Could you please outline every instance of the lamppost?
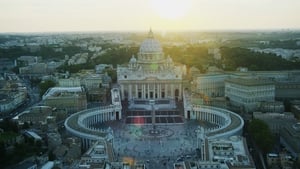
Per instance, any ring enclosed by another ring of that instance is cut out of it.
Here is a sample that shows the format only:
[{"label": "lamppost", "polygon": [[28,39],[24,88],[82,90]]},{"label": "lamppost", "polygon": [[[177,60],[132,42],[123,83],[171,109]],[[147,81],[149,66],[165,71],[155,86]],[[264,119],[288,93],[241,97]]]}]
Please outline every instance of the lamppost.
[{"label": "lamppost", "polygon": [[201,159],[204,160],[205,158],[205,150],[204,150],[205,148],[204,143],[205,135],[205,131],[203,127],[200,126],[199,125],[195,131],[196,133],[197,149],[200,149],[201,155]]},{"label": "lamppost", "polygon": [[202,140],[201,136],[202,134],[201,133],[203,132],[203,128],[200,126],[198,126],[196,130],[195,128],[196,136],[196,138],[197,148],[201,148],[201,141],[202,143],[201,139]]}]

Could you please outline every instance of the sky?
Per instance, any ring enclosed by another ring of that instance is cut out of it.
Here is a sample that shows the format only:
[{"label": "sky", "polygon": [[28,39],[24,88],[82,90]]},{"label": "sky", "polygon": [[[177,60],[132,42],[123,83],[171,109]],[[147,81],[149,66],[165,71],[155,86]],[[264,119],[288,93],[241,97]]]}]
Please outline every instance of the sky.
[{"label": "sky", "polygon": [[241,30],[300,29],[300,0],[0,0],[0,32],[45,32],[78,31],[147,31],[150,27],[154,30],[168,31],[211,30]]}]

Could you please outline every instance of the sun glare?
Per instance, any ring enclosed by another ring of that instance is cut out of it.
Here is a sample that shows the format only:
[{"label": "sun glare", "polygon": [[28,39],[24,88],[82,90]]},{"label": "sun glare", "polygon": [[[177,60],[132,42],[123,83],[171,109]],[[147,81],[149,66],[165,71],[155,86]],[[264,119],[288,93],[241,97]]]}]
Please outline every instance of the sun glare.
[{"label": "sun glare", "polygon": [[190,1],[186,0],[150,0],[150,3],[151,7],[155,12],[158,15],[162,18],[167,19],[173,19],[171,20],[179,19],[185,16],[187,13],[190,6]]}]

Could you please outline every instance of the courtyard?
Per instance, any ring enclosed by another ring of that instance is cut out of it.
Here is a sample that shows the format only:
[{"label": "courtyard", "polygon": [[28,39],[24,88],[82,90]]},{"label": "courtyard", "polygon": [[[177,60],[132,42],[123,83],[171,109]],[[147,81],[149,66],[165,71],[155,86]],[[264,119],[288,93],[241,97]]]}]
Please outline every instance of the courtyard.
[{"label": "courtyard", "polygon": [[211,125],[206,122],[201,122],[194,120],[184,121],[184,123],[178,124],[156,124],[154,128],[153,125],[137,124],[127,124],[125,118],[124,120],[118,121],[106,122],[101,124],[97,127],[106,128],[110,127],[113,131],[114,138],[113,145],[116,158],[117,161],[122,161],[130,163],[134,163],[139,162],[145,163],[148,168],[156,168],[158,169],[163,168],[172,167],[174,162],[179,162],[188,159],[195,159],[197,158],[196,154],[197,144],[196,130],[200,124],[203,127]]}]

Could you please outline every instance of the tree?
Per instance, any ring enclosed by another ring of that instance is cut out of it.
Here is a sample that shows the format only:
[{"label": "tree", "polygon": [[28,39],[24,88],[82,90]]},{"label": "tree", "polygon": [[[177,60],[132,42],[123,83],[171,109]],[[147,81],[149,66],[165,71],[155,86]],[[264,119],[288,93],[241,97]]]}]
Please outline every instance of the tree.
[{"label": "tree", "polygon": [[45,80],[47,81],[43,81],[39,84],[40,94],[42,95],[50,88],[55,86],[56,84],[54,81],[50,80]]},{"label": "tree", "polygon": [[236,70],[239,67],[247,67],[251,70],[253,71],[268,70],[287,70],[296,69],[300,66],[300,62],[293,62],[282,58],[274,54],[268,53],[261,53],[253,51],[249,49],[238,47],[231,48],[229,47],[221,47],[220,50],[222,57],[222,61],[224,65],[225,63],[225,70],[232,71]]},{"label": "tree", "polygon": [[28,122],[24,122],[23,127],[22,125],[22,129],[29,129],[30,127],[29,123]]},{"label": "tree", "polygon": [[0,123],[0,128],[1,128],[5,131],[9,132],[10,131],[16,133],[20,132],[19,131],[19,129],[17,123],[13,121],[8,118],[6,118],[1,122]]},{"label": "tree", "polygon": [[6,155],[6,150],[4,142],[0,141],[0,151],[2,155],[2,158],[0,158],[0,164],[4,162],[3,159]]},{"label": "tree", "polygon": [[53,151],[51,151],[48,153],[48,157],[49,161],[54,161],[56,158],[55,153],[54,155]]},{"label": "tree", "polygon": [[274,137],[270,130],[268,126],[264,121],[258,119],[254,119],[249,123],[248,130],[250,134],[251,134],[257,146],[265,153],[270,152],[272,149],[274,145]]},{"label": "tree", "polygon": [[111,78],[113,83],[116,83],[117,81],[117,72],[115,70],[111,69],[105,69],[104,72],[106,72]]}]

